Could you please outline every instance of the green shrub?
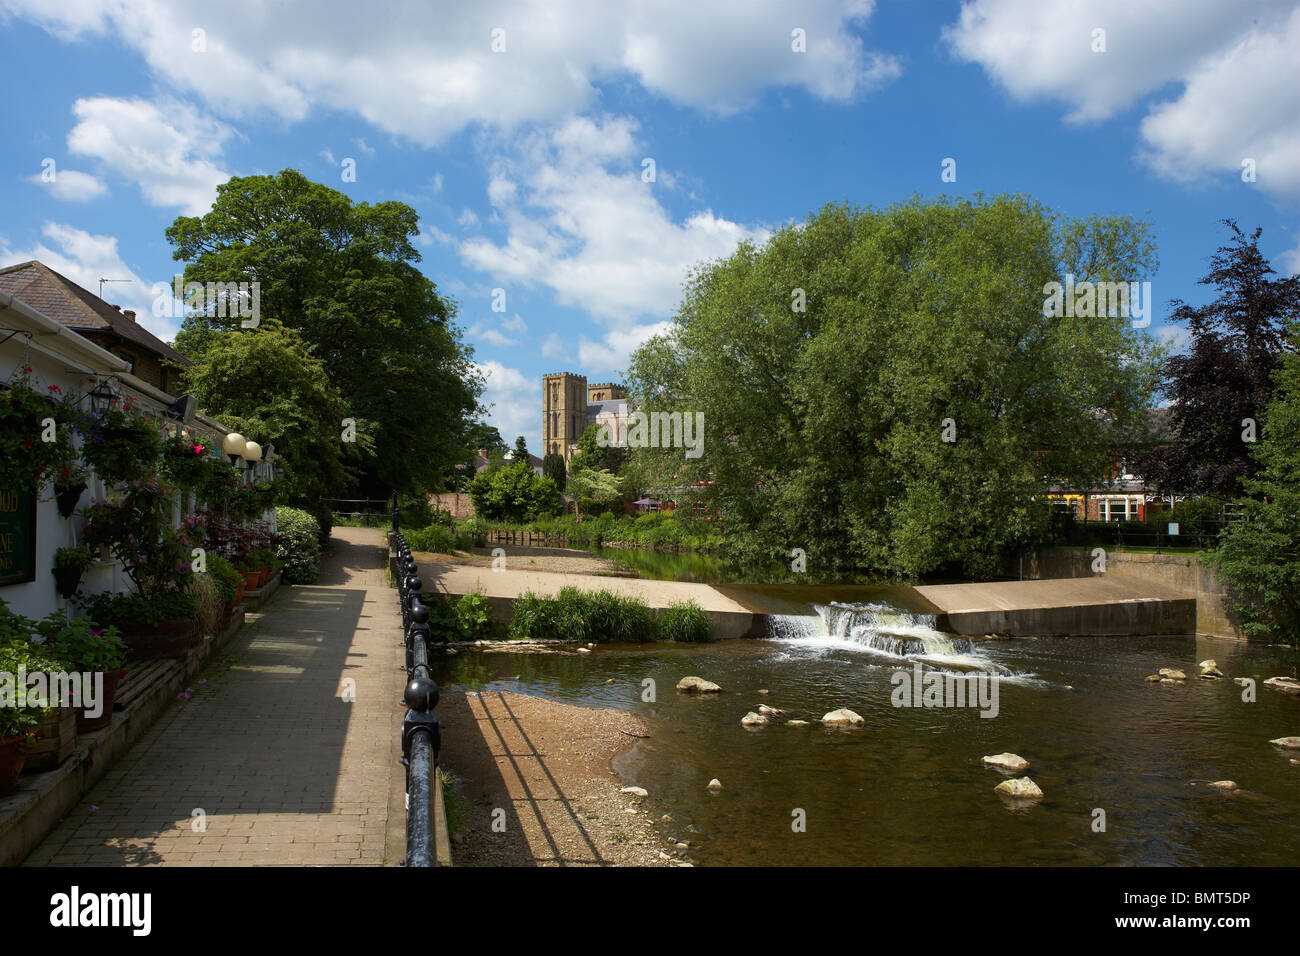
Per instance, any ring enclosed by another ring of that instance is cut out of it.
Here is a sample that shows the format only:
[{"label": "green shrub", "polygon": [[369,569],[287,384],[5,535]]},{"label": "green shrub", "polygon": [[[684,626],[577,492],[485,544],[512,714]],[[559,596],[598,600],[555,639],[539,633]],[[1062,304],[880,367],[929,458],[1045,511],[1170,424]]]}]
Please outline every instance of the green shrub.
[{"label": "green shrub", "polygon": [[658,628],[661,639],[682,642],[703,642],[711,640],[711,617],[693,599],[685,602],[674,603],[661,614],[658,621]]},{"label": "green shrub", "polygon": [[323,551],[328,548],[334,520],[333,512],[327,507],[319,503],[311,512],[316,519],[320,529],[318,537],[319,550]]},{"label": "green shrub", "polygon": [[461,597],[454,606],[454,614],[463,640],[478,640],[487,638],[491,630],[491,608],[483,590],[477,590]]},{"label": "green shrub", "polygon": [[206,570],[217,581],[223,600],[228,603],[234,600],[243,581],[242,576],[230,562],[219,554],[207,554],[206,559]]},{"label": "green shrub", "polygon": [[456,535],[449,529],[440,524],[435,523],[426,527],[404,532],[409,548],[413,551],[440,553],[452,553],[456,548]]},{"label": "green shrub", "polygon": [[560,640],[584,642],[641,641],[653,639],[655,630],[653,614],[642,600],[605,591],[585,592],[571,586],[562,589],[553,597],[544,597],[528,592],[516,599],[508,631],[510,639],[529,640]]},{"label": "green shrub", "polygon": [[320,526],[315,517],[304,510],[288,507],[277,507],[276,515],[279,538],[274,556],[283,563],[283,577],[286,582],[292,584],[312,584],[320,573]]}]

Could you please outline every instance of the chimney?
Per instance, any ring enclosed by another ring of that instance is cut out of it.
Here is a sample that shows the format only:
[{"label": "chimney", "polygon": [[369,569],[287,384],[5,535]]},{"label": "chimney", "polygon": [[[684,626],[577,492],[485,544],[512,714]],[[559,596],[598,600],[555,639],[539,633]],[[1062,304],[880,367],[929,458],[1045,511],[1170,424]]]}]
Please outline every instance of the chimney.
[{"label": "chimney", "polygon": [[136,320],[136,312],[132,310],[124,310],[122,314],[130,321],[135,322]]}]

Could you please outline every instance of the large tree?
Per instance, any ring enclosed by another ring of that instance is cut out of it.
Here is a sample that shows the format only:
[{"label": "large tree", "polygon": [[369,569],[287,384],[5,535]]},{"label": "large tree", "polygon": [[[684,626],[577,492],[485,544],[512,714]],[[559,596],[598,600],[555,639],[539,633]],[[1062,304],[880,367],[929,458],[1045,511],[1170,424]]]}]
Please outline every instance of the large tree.
[{"label": "large tree", "polygon": [[1134,427],[1146,417],[1156,373],[1153,344],[1122,315],[1063,315],[1044,304],[1048,284],[1073,273],[1075,283],[1139,281],[1154,269],[1154,247],[1147,224],[1122,218],[1061,219],[1021,196],[994,199],[911,201],[881,211],[830,205],[760,247],[746,242],[726,260],[704,264],[691,274],[670,333],[649,341],[633,357],[629,376],[634,408],[704,412],[704,455],[691,461],[681,448],[639,449],[635,455],[659,459],[637,473],[656,472],[688,487],[701,480],[722,515],[729,549],[742,558],[765,559],[803,549],[810,571],[854,567],[914,576],[949,566],[973,575],[998,573],[1011,553],[1044,537],[1051,518],[1043,495],[1053,483],[1084,487],[1106,475],[1112,429]]},{"label": "large tree", "polygon": [[1241,493],[1241,481],[1254,475],[1259,463],[1249,452],[1262,411],[1268,404],[1274,386],[1272,376],[1286,347],[1285,328],[1287,321],[1300,316],[1300,276],[1271,279],[1275,272],[1258,248],[1260,229],[1247,236],[1233,220],[1223,220],[1233,235],[1212,257],[1209,271],[1198,283],[1216,288],[1216,299],[1197,307],[1178,298],[1169,319],[1186,323],[1190,338],[1188,353],[1170,357],[1164,371],[1164,392],[1172,402],[1169,411],[1170,441],[1136,459],[1143,476],[1165,491],[1230,497]]},{"label": "large tree", "polygon": [[[187,262],[183,276],[187,282],[259,282],[260,320],[273,319],[298,332],[348,406],[346,416],[374,423],[374,455],[365,463],[358,490],[379,496],[392,489],[409,492],[433,491],[463,456],[464,443],[483,385],[452,321],[456,309],[414,265],[420,258],[411,241],[419,231],[416,211],[400,202],[359,203],[290,169],[273,176],[236,177],[219,187],[213,209],[202,217],[179,217],[167,231],[175,259]],[[186,318],[176,346],[188,354],[201,355],[214,331],[241,329],[240,315],[218,316],[212,308]]]},{"label": "large tree", "polygon": [[348,484],[348,465],[358,467],[371,447],[367,422],[358,423],[356,442],[342,442],[340,422],[347,414],[347,406],[326,375],[321,361],[310,354],[299,334],[268,317],[256,331],[215,331],[205,337],[206,348],[194,354],[195,364],[183,371],[184,388],[198,397],[202,409],[245,436],[265,446],[272,443],[284,469],[289,498],[294,503],[312,504]]},{"label": "large tree", "polygon": [[1249,449],[1257,473],[1242,482],[1249,497],[1244,503],[1244,519],[1229,526],[1216,556],[1226,579],[1234,586],[1235,603],[1245,631],[1253,637],[1280,637],[1294,644],[1300,644],[1300,351],[1300,322],[1292,321],[1290,341],[1293,350],[1284,355],[1274,375],[1275,392],[1262,418],[1259,440]]}]

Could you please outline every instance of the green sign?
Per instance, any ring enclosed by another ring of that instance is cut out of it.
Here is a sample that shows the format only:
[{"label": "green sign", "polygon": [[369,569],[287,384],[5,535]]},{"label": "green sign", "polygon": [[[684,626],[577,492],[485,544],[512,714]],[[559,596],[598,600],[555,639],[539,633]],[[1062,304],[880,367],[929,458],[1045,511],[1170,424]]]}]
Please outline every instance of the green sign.
[{"label": "green sign", "polygon": [[35,581],[36,519],[36,495],[30,491],[15,491],[5,490],[0,492],[0,586]]}]

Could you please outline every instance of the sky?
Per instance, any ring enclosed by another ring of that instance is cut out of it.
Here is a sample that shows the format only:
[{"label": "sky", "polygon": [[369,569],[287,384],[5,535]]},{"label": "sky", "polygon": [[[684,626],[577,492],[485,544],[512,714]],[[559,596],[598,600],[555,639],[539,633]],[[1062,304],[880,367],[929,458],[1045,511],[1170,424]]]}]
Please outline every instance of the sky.
[{"label": "sky", "polygon": [[458,308],[456,321],[486,379],[487,418],[510,444],[518,434],[540,449],[541,376],[561,370],[616,382],[636,345],[671,322],[689,268],[803,219],[829,201],[884,207],[914,196],[1025,194],[1066,215],[1123,214],[1151,220],[1161,263],[1150,279],[1157,309],[1149,332],[1178,347],[1184,332],[1166,321],[1171,299],[1204,302],[1211,294],[1196,282],[1227,235],[1222,218],[1263,229],[1261,248],[1280,272],[1300,270],[1300,3],[1269,0],[967,0],[850,0],[478,1],[474,4],[260,0],[0,0],[0,54],[7,76],[0,169],[0,265],[37,258],[86,287],[103,293],[167,341],[179,320],[152,315],[153,286],[180,272],[163,232],[178,216],[203,214],[226,179],[292,168],[361,202],[404,201],[420,214],[419,267]]}]

